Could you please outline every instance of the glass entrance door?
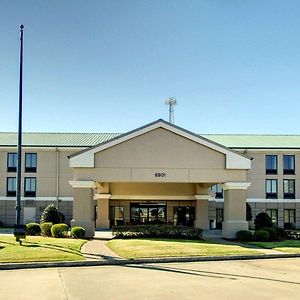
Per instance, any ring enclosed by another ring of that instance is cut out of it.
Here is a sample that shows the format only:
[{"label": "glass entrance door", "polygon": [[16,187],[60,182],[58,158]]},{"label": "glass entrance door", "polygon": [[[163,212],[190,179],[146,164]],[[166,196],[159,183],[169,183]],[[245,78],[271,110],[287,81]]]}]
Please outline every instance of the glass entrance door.
[{"label": "glass entrance door", "polygon": [[166,217],[167,219],[166,210],[166,204],[156,204],[140,203],[138,204],[135,203],[131,204],[131,210],[130,208],[131,213],[130,220],[135,224],[161,224],[166,223]]}]

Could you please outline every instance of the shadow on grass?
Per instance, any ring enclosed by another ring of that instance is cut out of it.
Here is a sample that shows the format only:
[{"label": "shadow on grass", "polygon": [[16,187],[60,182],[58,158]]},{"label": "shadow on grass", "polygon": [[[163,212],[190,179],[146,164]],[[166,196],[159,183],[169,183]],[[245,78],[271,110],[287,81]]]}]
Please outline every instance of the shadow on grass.
[{"label": "shadow on grass", "polygon": [[238,280],[239,278],[243,278],[259,280],[275,282],[290,284],[296,285],[300,285],[300,282],[291,281],[275,279],[271,278],[255,276],[236,274],[232,273],[214,272],[205,271],[192,269],[188,269],[172,267],[168,266],[168,267],[152,265],[125,265],[124,267],[140,269],[144,269],[158,271],[166,272],[177,273],[185,275],[198,276],[202,277],[217,278],[231,280]]}]

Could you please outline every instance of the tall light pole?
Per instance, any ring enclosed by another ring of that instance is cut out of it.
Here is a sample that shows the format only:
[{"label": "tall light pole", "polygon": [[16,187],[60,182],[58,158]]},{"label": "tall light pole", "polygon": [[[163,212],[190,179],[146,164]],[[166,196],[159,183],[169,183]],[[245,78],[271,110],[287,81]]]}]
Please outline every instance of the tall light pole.
[{"label": "tall light pole", "polygon": [[[16,222],[17,228],[19,224],[20,226],[21,204],[21,178],[22,156],[22,88],[23,66],[23,31],[24,27],[21,23],[20,28],[20,63],[19,84],[19,109],[18,130],[18,144],[17,157],[18,155],[17,163],[18,161],[17,168],[17,187],[16,191],[17,196],[16,203]],[[16,232],[16,227],[15,230]]]}]

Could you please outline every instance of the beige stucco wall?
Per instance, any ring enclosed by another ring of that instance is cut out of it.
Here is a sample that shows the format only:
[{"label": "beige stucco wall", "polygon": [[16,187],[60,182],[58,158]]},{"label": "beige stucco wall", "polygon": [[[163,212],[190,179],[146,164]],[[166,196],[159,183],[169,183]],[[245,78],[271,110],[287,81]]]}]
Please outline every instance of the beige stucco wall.
[{"label": "beige stucco wall", "polygon": [[[295,179],[295,184],[296,198],[300,199],[300,168],[299,170],[300,152],[290,150],[280,151],[264,150],[266,151],[249,151],[248,155],[253,158],[252,163],[252,169],[247,171],[247,181],[252,183],[247,192],[247,198],[265,198],[265,179],[277,179],[278,189],[278,199],[283,199],[283,179]],[[272,175],[266,174],[265,165],[265,159],[266,155],[277,155],[278,171],[278,175]],[[283,155],[295,155],[295,175],[283,175]]]},{"label": "beige stucco wall", "polygon": [[[225,155],[212,149],[161,128],[159,128],[112,147],[104,150],[95,154],[95,168],[74,168],[74,180],[97,180],[107,182],[204,182],[208,183],[212,182],[237,181],[242,181],[246,180],[246,174],[245,170],[225,170]],[[155,173],[164,173],[165,177],[156,177]]]},{"label": "beige stucco wall", "polygon": [[[56,197],[57,193],[57,156],[55,148],[23,148],[22,155],[22,181],[21,194],[24,195],[24,177],[36,177],[36,197]],[[59,149],[58,154],[58,161],[59,159],[58,167],[59,183],[58,187],[59,193],[58,197],[72,197],[72,189],[68,181],[73,179],[72,169],[69,166],[68,156],[80,150],[80,149],[67,150]],[[2,148],[0,151],[0,196],[6,196],[6,187],[7,177],[16,177],[16,172],[7,172],[7,153],[12,153],[17,152],[17,148]],[[24,173],[25,167],[25,153],[37,153],[37,172],[30,173],[28,172]]]}]

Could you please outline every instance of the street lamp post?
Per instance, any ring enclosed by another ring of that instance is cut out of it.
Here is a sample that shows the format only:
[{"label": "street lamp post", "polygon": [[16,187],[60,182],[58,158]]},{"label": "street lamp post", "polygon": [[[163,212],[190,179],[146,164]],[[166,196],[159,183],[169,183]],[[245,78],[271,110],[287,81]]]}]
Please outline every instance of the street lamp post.
[{"label": "street lamp post", "polygon": [[20,25],[20,62],[19,85],[19,108],[18,131],[18,148],[17,153],[18,157],[17,162],[18,162],[17,167],[17,185],[16,190],[17,194],[16,205],[16,223],[14,227],[14,234],[17,241],[20,241],[20,238],[25,236],[26,232],[26,228],[25,225],[21,225],[21,180],[22,158],[22,88],[23,66],[23,33],[24,25]]}]

